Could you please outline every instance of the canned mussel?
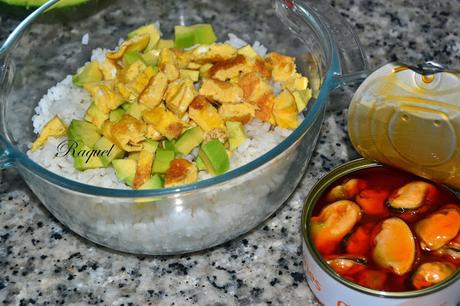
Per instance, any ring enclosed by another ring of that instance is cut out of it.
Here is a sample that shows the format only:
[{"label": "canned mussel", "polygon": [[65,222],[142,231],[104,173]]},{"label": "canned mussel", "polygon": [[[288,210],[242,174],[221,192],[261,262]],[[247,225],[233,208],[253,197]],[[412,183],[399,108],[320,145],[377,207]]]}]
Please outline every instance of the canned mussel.
[{"label": "canned mussel", "polygon": [[460,211],[459,200],[453,192],[444,186],[426,180],[409,173],[362,159],[345,164],[335,169],[314,186],[307,200],[302,216],[302,229],[304,241],[304,262],[308,283],[315,294],[324,305],[377,305],[456,305],[460,300]]},{"label": "canned mussel", "polygon": [[[433,117],[430,107],[436,107],[438,113],[449,111],[449,99],[443,99],[445,82],[438,82],[440,88],[430,87],[430,91],[421,88],[417,81],[421,77],[417,73],[389,64],[369,76],[359,88],[351,103],[349,117],[349,132],[356,149],[365,157],[383,162],[384,164],[361,159],[344,164],[330,172],[313,187],[306,201],[302,215],[302,225],[304,266],[309,286],[320,302],[328,306],[377,306],[381,305],[454,306],[460,305],[460,201],[453,190],[435,181],[444,182],[458,189],[460,185],[460,169],[453,159],[439,160],[439,154],[444,148],[443,138],[438,136],[436,145],[430,148],[441,124],[427,124]],[[460,80],[455,76],[439,74],[430,79]],[[385,92],[394,92],[399,85],[402,89],[388,101]],[[422,129],[424,135],[412,144],[409,143]],[[415,158],[419,146],[423,146],[423,158]],[[400,115],[404,124],[395,125]],[[395,141],[404,134],[404,142]],[[444,174],[445,167],[451,168],[450,172]],[[421,98],[436,97],[437,101]],[[454,119],[459,115],[451,114]]]}]

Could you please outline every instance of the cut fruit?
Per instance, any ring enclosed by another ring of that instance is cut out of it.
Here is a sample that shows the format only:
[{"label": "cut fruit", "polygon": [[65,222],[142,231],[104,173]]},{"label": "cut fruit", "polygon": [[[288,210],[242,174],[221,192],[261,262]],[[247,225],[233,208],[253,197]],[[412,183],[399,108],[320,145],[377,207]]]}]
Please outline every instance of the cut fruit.
[{"label": "cut fruit", "polygon": [[228,121],[227,120],[226,125],[229,135],[229,146],[230,150],[234,150],[245,141],[246,141],[247,137],[244,128],[243,124],[240,122],[232,121]]},{"label": "cut fruit", "polygon": [[157,149],[156,155],[153,163],[153,167],[152,169],[153,173],[165,173],[168,169],[171,161],[174,160],[175,156],[175,152],[171,150],[159,149]]},{"label": "cut fruit", "polygon": [[123,182],[129,186],[132,186],[136,171],[137,165],[137,161],[130,159],[116,159],[112,161],[112,162],[116,175],[117,176],[119,180]]},{"label": "cut fruit", "polygon": [[72,76],[72,80],[75,85],[82,87],[84,84],[94,82],[98,82],[102,80],[103,76],[101,70],[99,69],[99,65],[97,61],[93,61],[89,63],[82,69],[82,70],[75,75]]},{"label": "cut fruit", "polygon": [[94,149],[99,151],[98,154],[99,158],[101,161],[104,167],[108,167],[114,159],[118,159],[123,157],[124,153],[124,151],[108,139],[104,137],[101,137],[96,143],[94,147]]},{"label": "cut fruit", "polygon": [[199,156],[202,160],[206,166],[208,172],[214,175],[219,175],[225,173],[230,167],[229,158],[225,148],[223,144],[217,139],[213,139],[207,143],[202,145],[199,154]]},{"label": "cut fruit", "polygon": [[176,48],[187,48],[193,46],[197,44],[211,44],[215,42],[217,38],[210,24],[197,24],[190,26],[175,26],[175,44]]},{"label": "cut fruit", "polygon": [[140,190],[151,189],[159,189],[163,187],[163,181],[161,177],[157,174],[155,174],[149,179],[139,188]]},{"label": "cut fruit", "polygon": [[194,127],[184,132],[176,143],[175,146],[176,151],[184,155],[188,155],[194,148],[200,145],[204,138],[203,132],[200,127]]},{"label": "cut fruit", "polygon": [[133,31],[128,34],[128,38],[131,38],[135,36],[144,34],[148,34],[150,35],[150,39],[149,43],[145,49],[145,51],[148,51],[154,49],[157,45],[160,39],[161,34],[158,28],[153,24],[149,24],[144,26],[143,26]]}]

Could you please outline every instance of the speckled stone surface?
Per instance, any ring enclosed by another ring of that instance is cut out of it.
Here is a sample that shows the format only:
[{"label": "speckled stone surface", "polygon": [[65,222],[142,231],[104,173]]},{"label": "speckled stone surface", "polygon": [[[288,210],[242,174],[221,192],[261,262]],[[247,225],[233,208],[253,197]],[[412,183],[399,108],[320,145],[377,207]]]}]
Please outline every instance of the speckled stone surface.
[{"label": "speckled stone surface", "polygon": [[[308,287],[302,270],[301,239],[299,233],[300,215],[304,199],[315,181],[334,166],[357,157],[347,138],[346,131],[345,108],[353,88],[346,88],[332,93],[332,99],[319,142],[308,170],[292,197],[272,218],[240,239],[202,253],[171,257],[150,257],[122,254],[100,247],[80,238],[61,225],[48,213],[14,170],[2,170],[0,182],[0,304],[25,305],[29,304],[102,305],[275,305],[318,305]],[[460,1],[404,0],[328,0],[355,28],[368,55],[371,66],[376,67],[391,60],[402,60],[415,63],[430,59],[458,67],[460,63],[460,45],[459,32]],[[18,20],[0,16],[0,41],[5,38]]]}]

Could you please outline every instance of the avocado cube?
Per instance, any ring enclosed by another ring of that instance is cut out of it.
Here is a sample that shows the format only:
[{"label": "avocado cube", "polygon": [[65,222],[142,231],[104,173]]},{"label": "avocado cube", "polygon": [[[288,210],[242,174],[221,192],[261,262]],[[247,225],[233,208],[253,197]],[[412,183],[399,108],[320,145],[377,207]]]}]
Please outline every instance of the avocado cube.
[{"label": "avocado cube", "polygon": [[158,147],[159,143],[160,142],[150,139],[146,139],[143,143],[143,149],[148,151],[152,153],[153,154],[155,153]]},{"label": "avocado cube", "polygon": [[202,145],[200,151],[199,156],[202,160],[206,166],[207,171],[214,175],[219,175],[224,173],[230,168],[230,164],[229,157],[224,146],[218,139],[214,139]]},{"label": "avocado cube", "polygon": [[113,160],[122,158],[124,154],[124,150],[123,150],[117,146],[115,144],[105,137],[101,137],[96,143],[94,147],[95,150],[98,150],[99,157],[104,167],[108,167]]},{"label": "avocado cube", "polygon": [[200,171],[206,170],[206,166],[201,158],[198,156],[195,162],[196,164],[197,169]]},{"label": "avocado cube", "polygon": [[164,140],[162,143],[162,145],[163,149],[172,151],[176,152],[176,149],[175,144],[176,144],[175,140]]},{"label": "avocado cube", "polygon": [[94,61],[93,61],[85,65],[85,66],[82,70],[72,77],[72,80],[75,85],[82,87],[84,84],[94,82],[98,82],[102,80],[103,76],[102,72],[99,68],[99,66],[98,62]]},{"label": "avocado cube", "polygon": [[187,155],[196,147],[200,145],[204,138],[203,132],[200,127],[193,127],[193,128],[186,130],[180,137],[177,141],[175,145],[175,147],[176,151],[182,154]]},{"label": "avocado cube", "polygon": [[149,44],[147,46],[145,50],[148,51],[154,49],[157,45],[158,41],[160,40],[160,36],[161,34],[158,28],[153,24],[149,24],[141,27],[129,33],[128,34],[128,38],[131,38],[135,36],[145,34],[149,34],[150,36]]},{"label": "avocado cube", "polygon": [[121,119],[126,112],[123,108],[118,108],[110,112],[109,117],[110,122],[115,123],[116,123],[121,120]]},{"label": "avocado cube", "polygon": [[199,79],[200,72],[196,70],[182,69],[180,69],[180,78],[186,78],[186,77],[190,78],[193,82],[197,82]]},{"label": "avocado cube", "polygon": [[68,139],[75,142],[79,145],[84,145],[92,149],[101,136],[99,132],[97,127],[93,124],[82,120],[75,120],[74,118],[71,122],[67,131]]},{"label": "avocado cube", "polygon": [[101,130],[102,126],[107,119],[109,119],[109,114],[107,114],[102,111],[98,108],[94,102],[90,105],[90,106],[86,112],[84,119],[89,122],[93,123],[97,128],[99,130]]},{"label": "avocado cube", "polygon": [[73,152],[74,162],[74,167],[78,170],[83,171],[88,169],[101,168],[105,167],[104,165],[98,156],[97,157],[96,151],[92,150],[90,147],[83,145],[79,144],[76,149],[74,154]]},{"label": "avocado cube", "polygon": [[128,159],[138,161],[139,159],[139,157],[140,153],[138,152],[130,152],[128,155]]},{"label": "avocado cube", "polygon": [[137,163],[135,160],[127,159],[116,159],[111,162],[115,171],[117,178],[129,186],[132,186],[135,174],[136,173]]},{"label": "avocado cube", "polygon": [[146,65],[155,66],[157,65],[160,52],[158,50],[154,49],[153,49],[143,53],[141,54],[143,60]]},{"label": "avocado cube", "polygon": [[158,174],[154,174],[151,178],[146,181],[139,189],[156,189],[163,188],[163,180]]},{"label": "avocado cube", "polygon": [[128,66],[140,60],[141,61],[143,61],[143,56],[137,51],[128,51],[130,52],[126,52],[123,56],[123,64],[126,66]]},{"label": "avocado cube", "polygon": [[162,49],[169,48],[174,48],[174,41],[172,40],[166,40],[160,39],[156,48],[157,50],[161,51]]},{"label": "avocado cube", "polygon": [[[139,120],[142,120],[142,112],[147,109],[147,106],[144,105],[137,102],[132,102],[134,103],[130,103],[130,105],[126,113]],[[124,103],[122,106],[123,107]]]},{"label": "avocado cube", "polygon": [[215,34],[211,24],[197,24],[190,26],[175,26],[175,46],[178,48],[187,48],[197,44],[211,44],[215,42],[217,38]]},{"label": "avocado cube", "polygon": [[226,124],[227,130],[229,134],[229,138],[228,140],[229,144],[229,148],[230,150],[234,150],[246,140],[247,138],[244,128],[243,124],[241,122],[233,121],[228,121],[224,124]]},{"label": "avocado cube", "polygon": [[155,173],[165,173],[168,169],[171,161],[174,160],[175,156],[175,152],[171,150],[161,149],[157,149],[155,157],[153,164],[153,169],[151,170]]},{"label": "avocado cube", "polygon": [[130,108],[132,104],[133,103],[125,102],[127,103],[123,103],[120,107],[127,112]]},{"label": "avocado cube", "polygon": [[311,92],[311,90],[307,88],[306,90],[296,91],[295,90],[292,94],[294,97],[297,108],[297,110],[299,113],[303,111],[306,107],[312,95]]}]

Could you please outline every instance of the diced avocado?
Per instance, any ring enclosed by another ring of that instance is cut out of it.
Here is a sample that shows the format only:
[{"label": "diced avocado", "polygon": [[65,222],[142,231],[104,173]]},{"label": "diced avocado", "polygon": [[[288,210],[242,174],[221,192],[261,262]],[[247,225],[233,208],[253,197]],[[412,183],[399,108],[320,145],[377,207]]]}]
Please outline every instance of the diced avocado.
[{"label": "diced avocado", "polygon": [[73,148],[72,155],[74,158],[74,167],[78,170],[84,170],[92,168],[98,168],[103,167],[102,161],[100,160],[92,149],[97,142],[101,137],[96,126],[88,122],[80,120],[72,120],[67,131],[68,139],[68,146]]},{"label": "diced avocado", "polygon": [[217,38],[210,24],[198,24],[190,26],[175,26],[175,44],[176,48],[187,48],[197,44],[211,44],[215,42]]},{"label": "diced avocado", "polygon": [[195,162],[196,162],[197,169],[200,171],[206,170],[206,166],[201,158],[198,156]]},{"label": "diced avocado", "polygon": [[135,51],[128,51],[130,52],[126,52],[123,56],[123,62],[125,66],[128,66],[140,60],[143,61],[143,57],[139,52]]},{"label": "diced avocado", "polygon": [[72,79],[74,84],[81,87],[86,83],[97,82],[101,81],[103,77],[103,75],[100,69],[99,70],[99,65],[97,61],[93,61],[85,65],[85,66],[80,72],[75,75],[73,75]]},{"label": "diced avocado", "polygon": [[127,103],[123,103],[120,107],[127,112],[130,108],[132,103],[126,102]]},{"label": "diced avocado", "polygon": [[90,122],[96,126],[99,130],[103,127],[102,126],[107,119],[109,119],[109,114],[107,114],[102,111],[98,108],[94,102],[93,102],[88,109],[85,115],[84,119],[89,122]]},{"label": "diced avocado", "polygon": [[229,169],[230,165],[229,158],[224,145],[217,139],[214,139],[202,145],[199,154],[199,156],[202,160],[206,166],[208,172],[214,175],[224,174]]},{"label": "diced avocado", "polygon": [[162,145],[163,149],[172,151],[176,152],[175,144],[176,144],[175,140],[164,140],[162,143]]},{"label": "diced avocado", "polygon": [[121,119],[126,112],[123,108],[118,108],[110,112],[109,117],[110,122],[115,123],[116,123],[121,120]]},{"label": "diced avocado", "polygon": [[175,159],[175,152],[171,150],[159,149],[157,149],[152,169],[153,173],[164,173],[168,170],[170,162]]},{"label": "diced avocado", "polygon": [[118,159],[123,157],[124,153],[124,151],[108,139],[104,137],[101,137],[97,142],[94,147],[95,150],[99,150],[98,155],[104,167],[105,167],[109,166],[111,162],[115,159]]},{"label": "diced avocado", "polygon": [[180,137],[177,141],[175,145],[175,147],[176,151],[182,154],[187,155],[196,147],[200,145],[203,140],[203,132],[200,127],[193,127],[193,128],[186,130]]},{"label": "diced avocado", "polygon": [[226,124],[227,130],[229,134],[229,138],[228,140],[229,144],[229,148],[230,150],[234,150],[247,139],[247,136],[245,132],[243,124],[241,122],[233,121],[228,121],[224,124]]},{"label": "diced avocado", "polygon": [[239,49],[238,49],[237,53],[244,56],[251,58],[254,58],[258,56],[257,52],[249,45],[247,45],[243,47]]},{"label": "diced avocado", "polygon": [[130,186],[132,186],[137,166],[137,161],[129,159],[116,159],[112,161],[112,163],[113,167],[117,176],[119,180]]},{"label": "diced avocado", "polygon": [[148,151],[152,153],[152,154],[156,152],[157,148],[158,148],[159,142],[151,139],[146,139],[143,143],[143,149]]},{"label": "diced avocado", "polygon": [[[128,114],[135,118],[139,120],[142,120],[142,112],[148,108],[143,104],[138,103],[136,102],[132,102],[134,103],[130,103],[129,109],[127,110],[127,114]],[[123,108],[123,105],[122,106]]]},{"label": "diced avocado", "polygon": [[162,49],[169,48],[174,48],[174,41],[172,40],[166,40],[160,39],[156,48],[157,50],[161,51]]},{"label": "diced avocado", "polygon": [[138,161],[140,153],[138,152],[130,152],[128,155],[128,159]]},{"label": "diced avocado", "polygon": [[150,39],[149,43],[144,51],[148,51],[154,49],[157,45],[157,44],[160,39],[160,34],[161,34],[158,28],[153,24],[149,24],[144,26],[143,26],[133,31],[128,34],[128,38],[131,38],[138,35],[144,34],[148,34],[150,35]]},{"label": "diced avocado", "polygon": [[184,69],[180,69],[180,78],[184,78],[186,77],[190,78],[193,82],[197,82],[199,79],[199,75],[200,75],[199,71],[193,70]]},{"label": "diced avocado", "polygon": [[70,124],[67,133],[69,139],[75,142],[80,145],[84,145],[90,148],[94,147],[94,146],[101,136],[98,131],[97,127],[93,124],[82,120],[74,120]]},{"label": "diced avocado", "polygon": [[158,189],[163,187],[163,180],[158,174],[154,174],[152,177],[145,182],[144,183],[139,189]]},{"label": "diced avocado", "polygon": [[153,49],[146,52],[142,53],[142,57],[144,62],[146,65],[155,66],[157,65],[160,52],[158,50],[154,49]]},{"label": "diced avocado", "polygon": [[93,150],[89,147],[85,145],[78,145],[77,149],[75,150],[75,154],[73,154],[74,158],[74,167],[78,170],[82,171],[88,169],[101,168],[105,167],[100,158],[97,156],[96,151]]},{"label": "diced avocado", "polygon": [[299,113],[304,110],[308,103],[312,95],[311,92],[311,90],[307,88],[306,90],[296,91],[295,91],[292,93],[294,97],[297,108],[297,109]]},{"label": "diced avocado", "polygon": [[213,65],[214,64],[208,63],[203,65],[202,65],[199,70],[199,73],[201,77],[207,76],[206,75],[206,74],[208,71]]}]

